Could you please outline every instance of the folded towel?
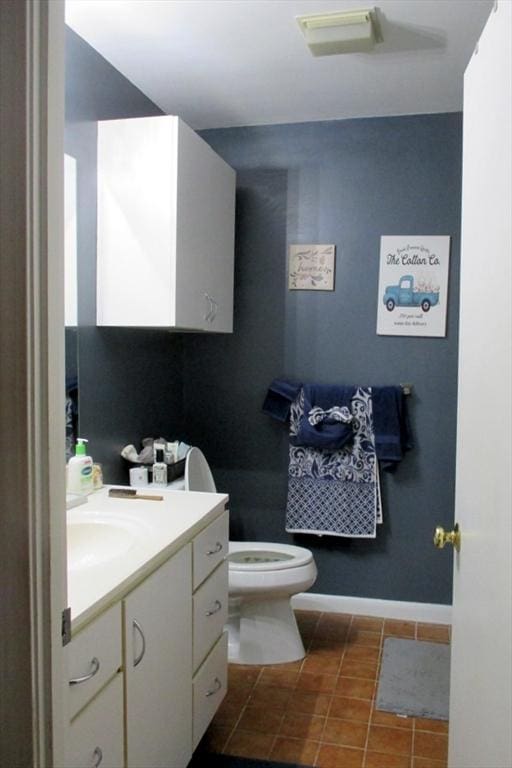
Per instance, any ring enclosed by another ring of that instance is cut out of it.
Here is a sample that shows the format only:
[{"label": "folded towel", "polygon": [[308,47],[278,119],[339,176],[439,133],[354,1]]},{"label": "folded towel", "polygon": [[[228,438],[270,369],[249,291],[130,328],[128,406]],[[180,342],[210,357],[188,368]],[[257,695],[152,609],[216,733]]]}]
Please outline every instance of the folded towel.
[{"label": "folded towel", "polygon": [[356,390],[354,387],[317,385],[303,385],[304,407],[296,435],[290,438],[291,444],[297,446],[306,446],[329,450],[337,450],[352,442],[354,435],[352,425],[351,402]]},{"label": "folded towel", "polygon": [[274,379],[270,385],[262,407],[263,412],[282,422],[286,422],[289,417],[291,404],[295,399],[300,391],[302,384],[284,380]]},{"label": "folded towel", "polygon": [[315,426],[320,423],[333,424],[337,422],[350,423],[354,420],[348,407],[344,406],[343,407],[335,406],[327,410],[324,410],[319,407],[314,407],[309,411],[308,418],[309,424]]},{"label": "folded towel", "polygon": [[372,387],[373,415],[376,455],[383,470],[394,473],[406,450],[413,447],[412,436],[407,411],[406,398],[401,387],[394,386]]}]

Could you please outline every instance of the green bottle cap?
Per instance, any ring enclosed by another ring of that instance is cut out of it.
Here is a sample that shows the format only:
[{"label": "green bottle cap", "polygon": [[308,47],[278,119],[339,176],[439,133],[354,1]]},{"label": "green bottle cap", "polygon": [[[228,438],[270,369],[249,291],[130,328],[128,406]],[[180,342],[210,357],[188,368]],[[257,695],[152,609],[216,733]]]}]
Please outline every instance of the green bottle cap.
[{"label": "green bottle cap", "polygon": [[89,442],[88,441],[87,439],[79,438],[77,438],[77,441],[75,449],[75,455],[78,456],[82,455],[86,456],[86,447],[85,443]]}]

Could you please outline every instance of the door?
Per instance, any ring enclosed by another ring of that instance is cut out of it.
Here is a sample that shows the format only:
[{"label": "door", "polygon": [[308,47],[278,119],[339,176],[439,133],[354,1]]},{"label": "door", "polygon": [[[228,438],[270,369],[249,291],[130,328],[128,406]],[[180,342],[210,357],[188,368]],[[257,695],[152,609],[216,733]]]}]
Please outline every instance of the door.
[{"label": "door", "polygon": [[461,529],[461,549],[454,562],[453,633],[451,682],[449,768],[509,768],[512,764],[510,725],[512,721],[511,618],[512,592],[511,394],[512,388],[511,365],[512,246],[511,227],[511,93],[511,51],[512,3],[500,0],[491,15],[464,77],[462,247],[456,498],[456,519]]},{"label": "door", "polygon": [[64,355],[63,224],[64,0],[41,0],[37,3],[26,2],[0,3],[0,253],[0,449],[1,461],[0,542],[0,765],[5,766],[61,767],[64,763],[64,728],[66,717],[66,675],[61,633],[62,611],[66,604],[65,492],[64,469]]},{"label": "door", "polygon": [[192,757],[192,580],[191,546],[187,545],[128,595],[124,604],[127,767],[134,768],[184,768]]}]

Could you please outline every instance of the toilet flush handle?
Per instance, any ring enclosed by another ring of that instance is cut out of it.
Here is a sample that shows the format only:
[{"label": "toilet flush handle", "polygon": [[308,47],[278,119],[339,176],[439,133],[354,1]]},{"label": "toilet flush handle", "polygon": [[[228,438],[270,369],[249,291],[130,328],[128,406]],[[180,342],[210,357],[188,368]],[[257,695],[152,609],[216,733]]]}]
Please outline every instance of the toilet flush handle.
[{"label": "toilet flush handle", "polygon": [[205,553],[209,556],[219,553],[223,548],[223,544],[221,542],[217,541],[214,549],[209,550]]}]

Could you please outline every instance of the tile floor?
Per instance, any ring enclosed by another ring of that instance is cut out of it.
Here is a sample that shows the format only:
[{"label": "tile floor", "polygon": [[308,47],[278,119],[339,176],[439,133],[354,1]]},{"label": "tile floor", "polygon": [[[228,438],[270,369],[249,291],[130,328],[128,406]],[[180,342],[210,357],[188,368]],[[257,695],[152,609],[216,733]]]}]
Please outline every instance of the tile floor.
[{"label": "tile floor", "polygon": [[403,717],[375,710],[375,697],[382,646],[385,637],[394,636],[449,643],[451,630],[446,626],[341,614],[297,611],[296,616],[307,652],[304,660],[283,665],[263,666],[230,665],[228,693],[198,749],[203,751],[329,768],[445,768],[447,763],[448,724],[443,721]]}]

